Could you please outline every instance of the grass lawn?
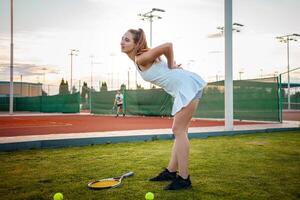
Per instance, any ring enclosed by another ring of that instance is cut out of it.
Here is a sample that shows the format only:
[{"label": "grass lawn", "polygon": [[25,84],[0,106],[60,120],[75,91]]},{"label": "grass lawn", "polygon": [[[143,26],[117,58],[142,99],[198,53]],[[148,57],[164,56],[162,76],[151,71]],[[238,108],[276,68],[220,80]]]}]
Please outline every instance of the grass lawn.
[{"label": "grass lawn", "polygon": [[[215,199],[279,199],[300,199],[300,131],[286,132],[219,137],[213,137],[206,139],[191,139],[190,171],[193,188],[185,191],[166,191],[162,189],[168,182],[154,183],[146,180],[160,171],[168,162],[173,141],[154,141],[100,145],[71,148],[49,149],[12,152],[0,152],[0,199],[29,199],[53,199],[53,193],[62,192],[65,200],[87,200],[91,199],[112,200],[142,200],[147,191],[155,193],[155,199],[160,200]],[[107,190],[95,191],[87,189],[86,184],[91,180],[116,176],[128,171],[133,171],[135,175],[124,180],[121,187]]]}]

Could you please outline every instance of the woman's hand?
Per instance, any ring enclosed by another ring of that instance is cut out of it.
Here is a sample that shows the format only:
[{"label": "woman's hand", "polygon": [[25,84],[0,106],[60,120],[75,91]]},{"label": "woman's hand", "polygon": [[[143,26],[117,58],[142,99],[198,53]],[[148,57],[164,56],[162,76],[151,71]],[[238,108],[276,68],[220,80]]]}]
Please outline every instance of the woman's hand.
[{"label": "woman's hand", "polygon": [[178,64],[174,61],[172,69],[183,69],[181,66],[181,64]]},{"label": "woman's hand", "polygon": [[171,69],[172,68],[173,58],[173,50],[172,43],[165,43],[163,44],[158,46],[151,49],[139,55],[136,55],[135,59],[135,63],[145,68],[147,68],[152,65],[154,61],[162,55],[164,55],[167,59],[168,63],[168,67]]}]

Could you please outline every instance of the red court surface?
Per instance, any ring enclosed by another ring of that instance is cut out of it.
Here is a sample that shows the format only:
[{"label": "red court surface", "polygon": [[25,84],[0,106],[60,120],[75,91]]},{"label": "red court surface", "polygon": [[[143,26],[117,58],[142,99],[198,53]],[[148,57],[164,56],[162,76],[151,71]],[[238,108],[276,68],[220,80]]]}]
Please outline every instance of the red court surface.
[{"label": "red court surface", "polygon": [[283,110],[283,120],[294,121],[300,121],[300,110]]},{"label": "red court surface", "polygon": [[[4,116],[0,117],[0,137],[35,135],[59,134],[64,133],[80,133],[95,132],[112,131],[129,130],[152,129],[158,129],[171,128],[173,119],[156,117],[132,117],[134,116],[126,117],[103,116],[87,115],[56,115],[54,116]],[[191,122],[190,127],[201,127],[224,126],[224,121],[201,120],[196,119]],[[261,124],[256,122],[245,122],[237,121],[233,123],[236,125]]]}]

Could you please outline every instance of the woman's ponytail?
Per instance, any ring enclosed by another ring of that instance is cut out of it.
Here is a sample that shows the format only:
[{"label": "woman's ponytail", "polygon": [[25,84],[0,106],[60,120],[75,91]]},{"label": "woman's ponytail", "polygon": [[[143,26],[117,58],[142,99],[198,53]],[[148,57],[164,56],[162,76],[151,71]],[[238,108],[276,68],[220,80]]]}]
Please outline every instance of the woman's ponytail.
[{"label": "woman's ponytail", "polygon": [[140,28],[136,30],[134,29],[130,29],[129,32],[133,34],[133,39],[136,45],[135,51],[137,55],[139,55],[144,52],[148,50],[148,48],[145,34],[143,30],[143,29]]}]

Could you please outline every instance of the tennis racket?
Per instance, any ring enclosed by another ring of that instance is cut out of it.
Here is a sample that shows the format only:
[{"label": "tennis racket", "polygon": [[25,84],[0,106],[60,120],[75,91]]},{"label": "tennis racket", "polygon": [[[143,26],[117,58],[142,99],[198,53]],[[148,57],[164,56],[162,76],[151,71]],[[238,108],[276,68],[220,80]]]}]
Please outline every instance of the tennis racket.
[{"label": "tennis racket", "polygon": [[95,181],[88,183],[88,188],[97,190],[101,189],[114,188],[120,186],[121,184],[122,179],[128,177],[132,176],[135,174],[132,172],[128,172],[119,177],[103,179]]},{"label": "tennis racket", "polygon": [[112,108],[111,113],[112,114],[114,114],[116,109],[116,108],[115,104]]}]

